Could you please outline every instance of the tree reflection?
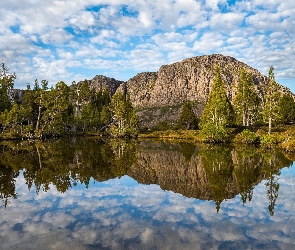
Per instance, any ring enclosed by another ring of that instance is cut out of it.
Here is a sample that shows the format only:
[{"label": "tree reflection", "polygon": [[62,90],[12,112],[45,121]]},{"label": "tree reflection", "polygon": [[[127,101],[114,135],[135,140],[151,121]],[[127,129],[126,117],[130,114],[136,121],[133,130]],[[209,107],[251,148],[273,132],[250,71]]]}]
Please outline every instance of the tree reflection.
[{"label": "tree reflection", "polygon": [[286,159],[283,154],[273,149],[274,150],[270,150],[263,152],[262,157],[263,155],[264,163],[263,172],[265,177],[267,181],[265,184],[267,191],[267,195],[269,200],[269,204],[268,209],[271,216],[274,215],[274,211],[276,199],[278,198],[279,185],[278,180],[278,176],[280,175],[280,171],[282,163],[283,162],[288,165],[290,165],[290,163]]},{"label": "tree reflection", "polygon": [[233,181],[233,165],[230,148],[226,148],[218,145],[216,146],[207,146],[202,149],[200,153],[201,157],[201,161],[205,170],[208,180],[210,186],[212,191],[212,197],[215,202],[217,212],[219,212],[221,203],[224,200],[230,195],[230,186]]},{"label": "tree reflection", "polygon": [[282,168],[290,165],[292,161],[287,159],[279,150],[265,150],[260,148],[248,147],[203,146],[199,146],[189,143],[170,143],[146,141],[139,143],[135,141],[115,140],[105,140],[81,137],[41,142],[40,141],[2,142],[0,146],[0,197],[5,208],[9,203],[9,199],[17,198],[15,187],[16,179],[21,171],[29,189],[35,188],[36,192],[47,191],[53,186],[60,192],[65,192],[70,188],[80,183],[88,187],[91,179],[101,182],[117,177],[119,178],[127,174],[140,183],[149,184],[157,184],[164,190],[171,190],[189,197],[206,200],[211,200],[215,202],[218,213],[224,200],[233,198],[240,194],[242,203],[251,202],[254,187],[265,179],[266,193],[269,200],[269,213],[273,216],[276,201],[279,193],[278,177]]},{"label": "tree reflection", "polygon": [[17,196],[15,189],[15,179],[18,175],[18,173],[16,172],[11,168],[0,165],[0,197],[3,202],[3,205],[6,210],[7,205],[11,204],[10,203],[10,199],[12,198],[16,200]]}]

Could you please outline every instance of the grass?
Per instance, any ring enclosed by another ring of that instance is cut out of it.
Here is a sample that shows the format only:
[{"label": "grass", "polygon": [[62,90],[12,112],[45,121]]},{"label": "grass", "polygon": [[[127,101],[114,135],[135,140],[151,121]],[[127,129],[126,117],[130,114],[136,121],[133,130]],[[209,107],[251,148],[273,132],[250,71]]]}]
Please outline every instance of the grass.
[{"label": "grass", "polygon": [[[268,148],[273,147],[281,147],[286,151],[291,153],[295,153],[295,125],[282,125],[274,128],[272,134],[268,135],[268,127],[239,128],[228,128],[229,138],[228,143],[239,144],[253,144]],[[201,130],[167,130],[165,131],[155,131],[144,133],[139,134],[138,138],[146,138],[169,139],[173,140],[177,139],[181,139],[190,140],[194,142],[199,142],[204,143],[206,141],[202,134]]]}]

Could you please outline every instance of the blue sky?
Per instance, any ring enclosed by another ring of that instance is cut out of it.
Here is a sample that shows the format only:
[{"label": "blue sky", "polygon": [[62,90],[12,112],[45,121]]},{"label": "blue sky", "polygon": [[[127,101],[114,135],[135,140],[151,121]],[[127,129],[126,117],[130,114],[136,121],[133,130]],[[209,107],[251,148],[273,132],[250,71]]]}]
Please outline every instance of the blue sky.
[{"label": "blue sky", "polygon": [[52,1],[22,0],[0,1],[0,59],[4,61],[10,72],[16,72],[17,76],[14,88],[25,88],[28,82],[33,85],[35,79],[47,79],[52,85],[61,80],[69,84],[77,80],[92,79],[96,74],[101,74],[121,80],[127,80],[140,72],[149,71],[157,71],[161,65],[176,62],[189,57],[218,53],[234,57],[266,74],[270,66],[274,66],[277,81],[295,91],[295,2],[283,0],[244,0],[240,1],[208,0],[197,1],[191,0],[80,0],[74,1],[60,0]]}]

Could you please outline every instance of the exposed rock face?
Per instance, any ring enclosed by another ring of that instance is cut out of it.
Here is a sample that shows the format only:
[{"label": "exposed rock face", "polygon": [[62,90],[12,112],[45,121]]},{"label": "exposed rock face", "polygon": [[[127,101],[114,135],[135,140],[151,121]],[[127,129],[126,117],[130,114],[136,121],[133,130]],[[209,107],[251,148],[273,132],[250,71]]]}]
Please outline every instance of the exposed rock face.
[{"label": "exposed rock face", "polygon": [[[240,75],[242,69],[252,74],[256,89],[261,99],[264,99],[264,93],[268,78],[257,70],[244,63],[239,61],[232,57],[219,54],[200,56],[186,59],[180,62],[162,66],[158,72],[148,72],[140,73],[126,82],[120,81],[103,76],[95,76],[92,80],[88,80],[89,85],[97,90],[101,88],[105,88],[109,89],[112,95],[117,91],[127,91],[130,97],[132,104],[136,108],[143,127],[151,127],[163,121],[173,124],[179,117],[182,105],[184,101],[189,100],[198,102],[199,104],[195,109],[196,114],[200,116],[211,90],[215,76],[216,65],[220,68],[221,77],[225,85],[229,100],[233,101],[237,91],[237,87]],[[281,86],[281,92],[287,93],[291,91],[285,87]]]},{"label": "exposed rock face", "polygon": [[[195,111],[199,117],[207,100],[212,87],[215,76],[216,65],[219,67],[222,79],[225,84],[227,95],[230,101],[233,101],[237,91],[237,87],[240,75],[242,69],[252,74],[254,83],[259,96],[263,101],[265,88],[267,84],[268,78],[257,70],[231,57],[217,54],[201,56],[186,59],[180,62],[162,66],[158,72],[141,73],[130,79],[126,85],[121,85],[117,91],[122,91],[126,87],[133,105],[138,111],[138,115],[141,121],[142,127],[151,127],[163,121],[167,122],[173,125],[178,118],[181,111],[182,103],[187,100],[193,101],[197,101],[199,104]],[[281,92],[290,92],[290,90],[281,85]]]},{"label": "exposed rock face", "polygon": [[11,101],[15,100],[20,101],[21,101],[25,92],[25,90],[17,89],[14,89],[10,90],[9,96]]},{"label": "exposed rock face", "polygon": [[[120,85],[124,85],[124,81],[120,81],[113,78],[111,78],[101,75],[97,75],[91,80],[86,80],[91,88],[97,90],[95,91],[99,91],[101,89],[105,89],[109,90],[111,95],[114,95],[116,91]],[[77,83],[80,84],[84,82],[85,81],[81,81]]]},{"label": "exposed rock face", "polygon": [[[169,65],[165,65],[160,68],[158,72],[154,73],[141,73],[127,81],[127,89],[134,107],[138,108],[143,107],[157,107],[169,105],[170,106],[178,104],[182,104],[185,100],[197,101],[201,103],[205,103],[211,90],[215,75],[216,66],[220,67],[221,77],[225,84],[227,93],[229,99],[232,101],[236,94],[236,90],[241,70],[244,69],[252,74],[256,89],[262,99],[264,90],[267,83],[267,77],[262,74],[255,69],[231,57],[218,54],[201,56],[186,59],[180,62]],[[282,92],[288,92],[287,88],[282,87]]]}]

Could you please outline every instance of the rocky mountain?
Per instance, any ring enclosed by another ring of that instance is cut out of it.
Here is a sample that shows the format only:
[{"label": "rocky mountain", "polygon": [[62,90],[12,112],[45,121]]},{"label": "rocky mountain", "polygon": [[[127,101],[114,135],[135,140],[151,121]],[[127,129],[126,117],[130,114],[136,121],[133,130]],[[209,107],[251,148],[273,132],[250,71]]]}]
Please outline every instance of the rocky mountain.
[{"label": "rocky mountain", "polygon": [[97,91],[99,91],[101,89],[105,89],[109,90],[111,95],[114,95],[120,85],[122,85],[122,87],[125,83],[124,81],[120,81],[113,78],[111,78],[101,75],[96,75],[93,79],[89,80],[86,80],[78,82],[77,84],[80,84],[84,82],[85,81],[87,81],[90,88],[94,89]]},{"label": "rocky mountain", "polygon": [[[182,103],[186,100],[190,100],[199,103],[195,111],[199,116],[210,93],[214,79],[216,66],[220,67],[221,77],[225,84],[228,97],[231,102],[236,94],[239,77],[242,69],[252,74],[256,89],[260,97],[263,99],[263,95],[267,82],[267,77],[255,69],[242,62],[239,61],[232,57],[219,54],[212,55],[200,56],[186,59],[180,62],[162,66],[158,72],[147,72],[138,74],[134,77],[127,81],[126,85],[120,85],[117,91],[122,91],[126,87],[133,105],[137,109],[143,125],[148,127],[156,125],[159,121],[167,121],[171,123],[177,119],[180,112]],[[290,90],[281,85],[281,92],[290,92]]]},{"label": "rocky mountain", "polygon": [[[169,105],[173,105],[182,103],[186,100],[196,101],[205,103],[211,90],[215,75],[216,65],[220,68],[222,80],[224,81],[229,99],[232,100],[236,94],[236,90],[241,70],[243,69],[252,74],[255,85],[259,95],[263,98],[264,89],[267,83],[267,77],[255,69],[242,62],[239,61],[232,57],[219,54],[201,56],[185,59],[183,61],[160,67],[159,71],[154,73],[141,73],[127,81],[127,89],[134,107],[155,107]],[[288,88],[282,87],[282,91],[287,92]]]}]

